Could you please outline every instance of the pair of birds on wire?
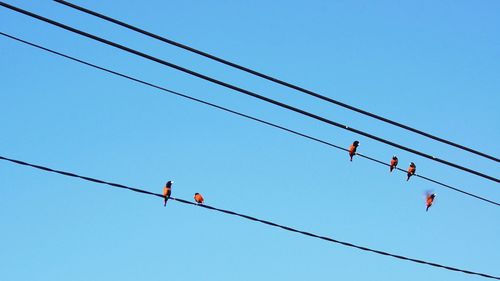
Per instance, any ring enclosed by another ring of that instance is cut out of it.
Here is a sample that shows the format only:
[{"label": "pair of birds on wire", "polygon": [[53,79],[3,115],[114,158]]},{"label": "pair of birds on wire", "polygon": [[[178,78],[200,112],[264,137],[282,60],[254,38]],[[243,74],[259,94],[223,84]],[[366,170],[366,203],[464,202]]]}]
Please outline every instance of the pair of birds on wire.
[{"label": "pair of birds on wire", "polygon": [[[163,189],[164,205],[165,207],[167,203],[167,202],[171,195],[172,189],[173,181],[168,181]],[[204,203],[204,199],[202,195],[199,193],[195,193],[194,198],[195,202],[199,204],[203,204]]]},{"label": "pair of birds on wire", "polygon": [[[350,161],[352,161],[354,156],[356,155],[356,151],[358,146],[360,145],[359,141],[354,141],[350,146],[348,150],[350,158]],[[436,194],[434,193],[429,193],[429,191],[426,195],[426,212],[431,207],[433,203],[436,196]],[[411,162],[407,170],[407,181],[409,180],[411,176],[415,175],[416,171],[416,166],[414,162]],[[398,160],[397,156],[393,155],[392,159],[390,161],[389,167],[391,172],[396,168],[398,164]]]}]

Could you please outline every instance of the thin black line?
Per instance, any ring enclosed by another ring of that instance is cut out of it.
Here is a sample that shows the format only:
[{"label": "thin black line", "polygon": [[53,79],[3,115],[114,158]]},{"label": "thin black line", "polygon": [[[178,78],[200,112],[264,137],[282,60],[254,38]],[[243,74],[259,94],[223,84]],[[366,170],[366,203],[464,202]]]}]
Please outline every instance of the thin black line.
[{"label": "thin black line", "polygon": [[163,42],[183,49],[229,66],[284,86],[323,100],[331,103],[379,120],[404,129],[432,139],[455,147],[475,154],[500,163],[500,159],[490,155],[431,134],[378,115],[350,105],[293,84],[273,77],[232,62],[216,56],[183,44],[161,36],[113,18],[63,0],[53,0],[56,2],[110,22],[140,33]]},{"label": "thin black line", "polygon": [[[229,109],[209,102],[186,95],[148,82],[120,73],[76,58],[21,39],[1,32],[0,34],[6,37],[28,45],[48,52],[71,60],[103,71],[120,77],[128,79],[141,84],[155,88],[159,90],[179,96],[196,102],[210,106],[223,111],[227,112],[273,127],[317,142],[343,151],[348,151],[347,149],[342,147],[320,139],[311,136],[261,119]],[[495,202],[490,200],[467,192],[430,178],[415,174],[415,176],[453,190],[475,198],[495,205],[500,206],[500,203]],[[385,166],[390,166],[384,162],[360,153],[355,153],[359,156],[368,160],[381,164]],[[395,168],[403,173],[407,173],[403,169]]]},{"label": "thin black line", "polygon": [[[436,263],[408,257],[366,247],[324,236],[301,230],[254,217],[236,212],[202,204],[198,204],[182,199],[173,197],[169,197],[169,199],[185,204],[191,205],[239,217],[264,224],[282,229],[288,231],[319,239],[357,249],[399,259],[449,270],[494,279],[500,280],[500,277],[487,274],[462,269],[443,265]],[[161,194],[150,192],[145,190],[124,185],[110,182],[98,179],[80,175],[71,172],[67,172],[29,163],[22,161],[0,156],[0,160],[4,160],[13,163],[59,174],[66,176],[78,178],[92,182],[129,190],[140,193],[163,198]]]},{"label": "thin black line", "polygon": [[108,40],[66,25],[39,15],[8,4],[0,1],[0,5],[12,10],[26,15],[56,26],[69,31],[108,45],[166,66],[183,72],[244,94],[267,102],[278,106],[326,123],[358,134],[386,144],[432,160],[481,177],[499,183],[500,179],[494,177],[471,169],[433,156],[419,151],[362,131],[339,123],[303,110],[275,100],[263,96],[250,91],[199,73],[147,54],[141,52]]}]

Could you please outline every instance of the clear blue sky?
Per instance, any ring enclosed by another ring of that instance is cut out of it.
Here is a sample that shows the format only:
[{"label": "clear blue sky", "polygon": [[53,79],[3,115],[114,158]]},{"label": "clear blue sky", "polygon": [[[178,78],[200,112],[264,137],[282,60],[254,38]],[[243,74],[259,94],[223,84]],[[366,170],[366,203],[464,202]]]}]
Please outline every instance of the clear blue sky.
[{"label": "clear blue sky", "polygon": [[[143,86],[141,86],[1,37],[0,42],[0,128],[0,155],[11,157],[159,192],[167,179],[175,180],[173,195],[190,200],[195,192],[203,193],[208,203],[365,246],[500,276],[500,208],[414,178],[406,183],[403,174],[388,174],[388,169],[357,157],[351,164],[346,153]],[[74,1],[88,7],[165,36],[379,114],[500,157],[499,139],[500,65],[500,2],[492,1],[326,1],[148,1]],[[0,280],[12,280],[253,280],[482,280],[476,277],[384,257],[274,229],[248,221],[172,202],[165,209],[159,199],[0,162]],[[413,160],[421,173],[500,202],[500,190],[497,184],[288,112],[1,8],[0,30],[128,74],[317,136],[346,148],[354,139],[362,142],[359,151],[388,161],[396,153],[404,169]],[[96,34],[349,125],[499,177],[498,164],[397,129],[234,70],[50,2],[10,0],[8,2]],[[423,197],[426,190],[434,190],[439,195],[435,206],[426,214]]]}]

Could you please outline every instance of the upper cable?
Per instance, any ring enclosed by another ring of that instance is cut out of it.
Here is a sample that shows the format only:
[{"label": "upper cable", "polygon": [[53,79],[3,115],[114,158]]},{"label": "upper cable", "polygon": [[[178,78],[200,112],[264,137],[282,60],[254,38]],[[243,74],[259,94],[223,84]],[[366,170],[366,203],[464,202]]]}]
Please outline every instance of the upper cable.
[{"label": "upper cable", "polygon": [[239,87],[208,76],[148,54],[139,51],[100,37],[72,27],[56,21],[0,1],[0,6],[3,6],[14,11],[53,25],[88,38],[122,50],[188,74],[241,93],[264,101],[325,123],[366,137],[406,151],[420,156],[478,176],[499,183],[500,179],[483,173],[428,154],[405,146],[349,126],[339,123],[304,110],[269,98]]},{"label": "upper cable", "polygon": [[210,59],[231,67],[235,68],[267,80],[284,86],[301,92],[347,109],[384,122],[412,132],[440,142],[486,158],[500,163],[500,159],[493,156],[466,146],[451,141],[398,122],[390,119],[331,98],[288,82],[279,79],[227,60],[200,50],[153,33],[103,14],[91,10],[63,0],[53,0],[56,2],[110,22],[166,43],[183,49]]}]

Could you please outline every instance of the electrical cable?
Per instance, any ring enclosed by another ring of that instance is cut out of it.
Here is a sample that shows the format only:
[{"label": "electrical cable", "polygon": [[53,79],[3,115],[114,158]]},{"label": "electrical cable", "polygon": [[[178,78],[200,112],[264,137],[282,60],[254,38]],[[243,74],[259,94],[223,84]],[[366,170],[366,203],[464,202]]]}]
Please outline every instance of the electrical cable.
[{"label": "electrical cable", "polygon": [[420,156],[455,168],[495,182],[499,183],[500,179],[494,177],[463,166],[453,163],[419,151],[362,131],[339,123],[278,101],[265,97],[250,91],[199,73],[144,53],[83,31],[25,10],[0,1],[0,5],[14,11],[53,25],[69,31],[108,45],[166,66],[219,85],[278,106],[340,128],[347,130],[366,137],[406,151]]},{"label": "electrical cable", "polygon": [[[349,150],[348,149],[303,133],[254,117],[249,115],[214,104],[209,102],[186,95],[139,79],[87,62],[82,60],[59,52],[24,40],[8,34],[0,32],[0,35],[19,42],[45,51],[53,54],[103,71],[141,84],[155,88],[159,90],[185,98],[230,113],[282,130],[305,138],[346,152]],[[444,183],[415,173],[415,176],[461,193],[500,207],[500,203],[475,195]],[[369,156],[360,153],[356,153],[358,156],[385,166],[389,166],[389,164]],[[396,167],[396,169],[404,173],[407,171]]]},{"label": "electrical cable", "polygon": [[[487,278],[500,280],[500,277],[487,274],[448,266],[436,263],[387,252],[366,247],[324,236],[301,230],[251,216],[232,211],[214,207],[209,205],[202,204],[198,204],[182,199],[173,197],[169,197],[170,200],[176,201],[181,203],[199,207],[239,217],[271,226],[282,229],[286,231],[292,232],[322,240],[365,251],[398,259],[426,265],[444,269]],[[128,190],[157,197],[164,198],[163,195],[155,193],[145,190],[120,184],[80,175],[70,172],[63,171],[18,160],[0,156],[0,160],[4,160],[13,163],[38,169],[45,171],[59,174],[70,177],[79,178],[88,181]]]},{"label": "electrical cable", "polygon": [[384,117],[347,104],[296,85],[276,78],[232,62],[200,50],[175,41],[153,33],[111,17],[105,15],[63,0],[53,0],[56,2],[104,20],[126,28],[163,42],[180,48],[226,65],[240,70],[281,85],[301,92],[328,102],[379,120],[412,132],[426,137],[455,147],[500,163],[500,159],[495,157],[468,147],[425,132],[412,127]]}]

